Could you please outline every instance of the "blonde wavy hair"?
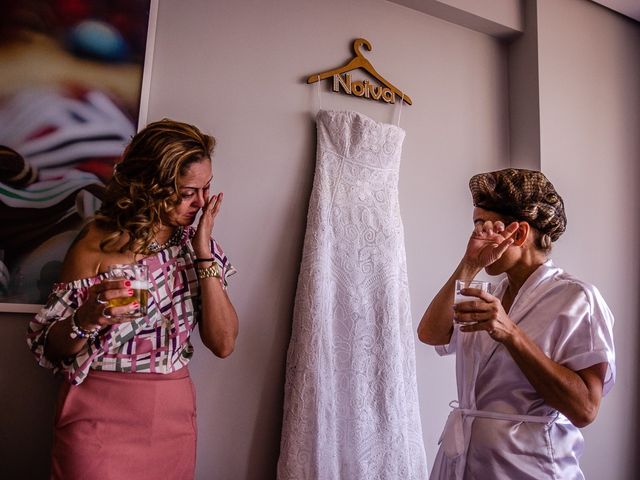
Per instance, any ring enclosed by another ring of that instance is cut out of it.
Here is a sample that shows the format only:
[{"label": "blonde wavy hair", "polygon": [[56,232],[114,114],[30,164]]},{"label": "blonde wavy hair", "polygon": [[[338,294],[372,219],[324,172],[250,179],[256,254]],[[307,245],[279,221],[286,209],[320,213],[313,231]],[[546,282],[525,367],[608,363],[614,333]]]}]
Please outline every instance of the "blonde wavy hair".
[{"label": "blonde wavy hair", "polygon": [[[96,213],[95,220],[98,226],[110,232],[100,243],[101,251],[128,251],[144,254],[149,253],[148,246],[154,239],[155,231],[160,224],[168,222],[170,214],[181,202],[178,190],[178,178],[183,175],[191,164],[211,158],[216,139],[203,133],[196,126],[166,119],[151,123],[135,135],[125,150],[121,161],[115,166],[113,176],[106,188],[105,198],[101,207]],[[123,235],[128,235],[128,240],[121,248],[116,247]]]}]

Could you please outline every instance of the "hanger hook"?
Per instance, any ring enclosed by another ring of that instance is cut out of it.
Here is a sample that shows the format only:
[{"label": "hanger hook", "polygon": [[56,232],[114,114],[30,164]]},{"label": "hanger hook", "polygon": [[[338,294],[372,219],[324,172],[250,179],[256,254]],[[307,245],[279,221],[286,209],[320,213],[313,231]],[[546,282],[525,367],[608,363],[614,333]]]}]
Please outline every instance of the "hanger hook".
[{"label": "hanger hook", "polygon": [[363,38],[357,38],[354,42],[353,49],[357,56],[362,57],[363,57],[362,53],[360,52],[360,48],[364,45],[368,51],[372,51],[372,46],[370,42],[367,40]]}]

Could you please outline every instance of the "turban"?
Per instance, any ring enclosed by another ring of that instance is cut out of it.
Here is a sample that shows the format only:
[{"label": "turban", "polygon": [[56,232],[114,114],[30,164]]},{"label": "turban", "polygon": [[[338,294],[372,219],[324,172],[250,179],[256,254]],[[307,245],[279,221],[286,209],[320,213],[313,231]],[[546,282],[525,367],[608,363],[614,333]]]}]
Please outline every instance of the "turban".
[{"label": "turban", "polygon": [[469,186],[473,199],[474,206],[513,218],[520,221],[525,221],[542,233],[549,236],[551,241],[557,240],[565,230],[567,222],[562,199],[556,191],[553,185],[541,172],[530,170],[509,168],[502,170],[478,174],[470,179]]}]

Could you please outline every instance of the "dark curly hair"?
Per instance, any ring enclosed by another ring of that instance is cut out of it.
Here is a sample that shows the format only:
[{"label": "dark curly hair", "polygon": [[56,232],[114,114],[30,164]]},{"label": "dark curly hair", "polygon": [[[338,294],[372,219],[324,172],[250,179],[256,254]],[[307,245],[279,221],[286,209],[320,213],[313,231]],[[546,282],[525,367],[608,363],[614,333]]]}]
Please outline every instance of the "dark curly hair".
[{"label": "dark curly hair", "polygon": [[114,251],[123,234],[128,234],[128,241],[118,250],[145,254],[149,253],[148,246],[154,239],[154,233],[159,225],[168,221],[170,212],[180,203],[177,183],[179,176],[184,175],[191,164],[210,158],[215,144],[215,139],[211,136],[204,134],[193,125],[166,119],[149,124],[134,136],[124,152],[122,160],[115,166],[113,176],[106,188],[105,198],[101,207],[96,213],[95,220],[98,226],[110,232],[100,243],[100,248],[104,251]]}]

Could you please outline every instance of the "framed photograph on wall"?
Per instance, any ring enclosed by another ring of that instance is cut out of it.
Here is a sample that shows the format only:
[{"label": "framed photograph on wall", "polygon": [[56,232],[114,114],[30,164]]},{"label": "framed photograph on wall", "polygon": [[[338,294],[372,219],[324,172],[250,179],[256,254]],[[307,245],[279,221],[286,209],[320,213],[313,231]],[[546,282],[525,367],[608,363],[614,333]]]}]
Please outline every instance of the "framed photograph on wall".
[{"label": "framed photograph on wall", "polygon": [[6,2],[0,22],[0,185],[0,312],[35,312],[40,308],[59,275],[65,253],[79,232],[99,207],[104,189],[124,148],[140,126],[146,124],[151,66],[158,0],[32,0],[27,2],[17,1]]}]

